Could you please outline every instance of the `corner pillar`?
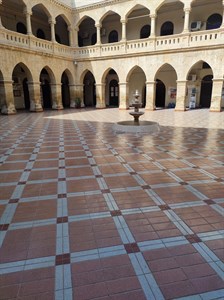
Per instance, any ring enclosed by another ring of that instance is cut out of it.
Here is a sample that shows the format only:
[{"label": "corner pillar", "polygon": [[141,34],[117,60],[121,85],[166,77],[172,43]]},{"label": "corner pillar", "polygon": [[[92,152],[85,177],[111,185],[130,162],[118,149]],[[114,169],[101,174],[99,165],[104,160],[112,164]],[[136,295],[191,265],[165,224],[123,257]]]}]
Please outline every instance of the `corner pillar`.
[{"label": "corner pillar", "polygon": [[123,83],[119,83],[119,109],[121,110],[125,110],[129,109],[129,101],[128,97],[129,91],[129,86],[127,82]]},{"label": "corner pillar", "polygon": [[86,106],[84,105],[83,92],[83,84],[69,84],[70,90],[70,106],[71,108],[75,108],[76,106],[75,99],[77,99],[77,98],[81,99],[81,107],[82,107]]},{"label": "corner pillar", "polygon": [[30,111],[33,112],[42,112],[43,110],[41,102],[40,82],[28,82],[29,93],[30,97]]},{"label": "corner pillar", "polygon": [[219,79],[213,79],[212,96],[210,108],[210,111],[215,112],[220,112],[221,110],[222,95],[223,83],[223,79],[221,78]]},{"label": "corner pillar", "polygon": [[155,14],[150,14],[151,22],[151,32],[150,37],[153,37],[153,39],[156,35],[156,19],[157,15]]},{"label": "corner pillar", "polygon": [[54,42],[55,42],[55,24],[56,24],[55,20],[54,20],[51,18],[49,18],[49,22],[51,29],[51,41]]},{"label": "corner pillar", "polygon": [[156,89],[156,82],[154,81],[150,82],[146,82],[146,103],[145,110],[149,110],[150,111],[155,110],[155,105]]},{"label": "corner pillar", "polygon": [[105,99],[105,84],[95,84],[96,88],[96,108],[101,108],[99,109],[106,108]]},{"label": "corner pillar", "polygon": [[1,86],[2,84],[1,93],[2,98],[1,109],[1,113],[7,115],[16,114],[13,91],[13,81],[11,80],[7,80],[0,82]]},{"label": "corner pillar", "polygon": [[61,110],[63,109],[62,100],[61,83],[59,84],[51,84],[52,98],[52,109],[57,110]]},{"label": "corner pillar", "polygon": [[177,83],[177,89],[176,102],[175,111],[185,111],[186,109],[186,97],[187,85],[187,81],[185,80],[181,81],[176,81]]}]

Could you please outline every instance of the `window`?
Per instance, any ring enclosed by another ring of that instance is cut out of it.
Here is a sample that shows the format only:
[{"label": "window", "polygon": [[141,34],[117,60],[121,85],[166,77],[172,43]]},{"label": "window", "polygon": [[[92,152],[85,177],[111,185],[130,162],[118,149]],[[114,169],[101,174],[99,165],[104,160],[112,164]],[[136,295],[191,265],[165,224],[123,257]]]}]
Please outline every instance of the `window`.
[{"label": "window", "polygon": [[161,27],[160,35],[162,36],[171,35],[173,34],[174,28],[173,23],[169,21],[168,21],[164,23],[163,24]]},{"label": "window", "polygon": [[27,34],[27,30],[25,25],[23,23],[19,22],[18,22],[16,26],[17,30],[18,33]]},{"label": "window", "polygon": [[114,31],[111,31],[109,35],[108,42],[111,43],[118,42],[118,32],[116,30],[112,30]]},{"label": "window", "polygon": [[207,20],[206,25],[206,30],[217,29],[215,28],[220,28],[220,27],[222,23],[222,16],[219,14],[215,14],[211,15]]},{"label": "window", "polygon": [[37,37],[41,39],[45,39],[45,34],[42,29],[38,29],[37,32]]},{"label": "window", "polygon": [[151,26],[150,25],[146,25],[142,27],[140,33],[140,39],[148,38],[150,36],[151,30]]}]

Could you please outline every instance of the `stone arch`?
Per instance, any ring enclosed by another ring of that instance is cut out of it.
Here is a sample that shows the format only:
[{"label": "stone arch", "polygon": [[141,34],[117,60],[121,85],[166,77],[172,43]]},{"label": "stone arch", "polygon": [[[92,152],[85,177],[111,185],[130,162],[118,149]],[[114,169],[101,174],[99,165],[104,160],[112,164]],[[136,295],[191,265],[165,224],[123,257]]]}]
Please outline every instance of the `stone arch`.
[{"label": "stone arch", "polygon": [[128,82],[129,89],[128,100],[129,98],[129,103],[130,105],[133,100],[133,95],[137,89],[140,95],[140,101],[145,104],[145,100],[146,95],[145,91],[146,85],[146,75],[145,71],[140,67],[141,66],[135,65],[129,71],[126,78],[126,82]]},{"label": "stone arch", "polygon": [[150,13],[150,9],[145,6],[138,4],[137,4],[129,10],[126,15],[127,25],[126,23],[127,40],[139,39],[141,35],[141,31],[144,26],[151,26]]},{"label": "stone arch", "polygon": [[8,10],[6,9],[4,13],[1,17],[1,22],[4,27],[9,30],[17,32],[17,24],[19,23],[26,24],[26,18],[24,12],[24,10],[26,6],[23,0],[14,1],[10,0],[2,0],[0,6],[0,14],[2,9],[3,11],[5,6],[13,12],[13,19],[11,15],[8,15]]},{"label": "stone arch", "polygon": [[96,94],[95,77],[91,71],[87,69],[82,73],[82,74],[80,78],[83,85],[83,101],[85,106],[94,107],[96,106]]},{"label": "stone arch", "polygon": [[119,106],[119,78],[118,74],[114,68],[111,67],[106,69],[102,77],[102,83],[105,84],[105,90],[106,106],[110,106],[117,107]]},{"label": "stone arch", "polygon": [[[159,67],[155,75],[154,80],[157,84],[158,86],[156,89],[155,101],[155,105],[159,107],[163,107],[174,108],[176,104],[177,85],[176,80],[177,82],[177,73],[175,69],[171,64],[166,63]],[[161,83],[161,89],[158,88]],[[161,99],[162,95],[165,98]],[[164,91],[165,88],[165,93]]]},{"label": "stone arch", "polygon": [[110,15],[116,14],[117,15],[121,18],[121,16],[118,10],[109,10],[103,14],[100,19],[99,21],[102,25],[103,20]]},{"label": "stone arch", "polygon": [[56,22],[55,27],[55,37],[57,42],[61,44],[63,44],[69,46],[70,42],[69,40],[69,36],[68,27],[70,23],[66,17],[62,14],[60,15],[58,15],[55,19]]},{"label": "stone arch", "polygon": [[210,107],[211,103],[212,91],[213,83],[212,85],[213,73],[214,75],[211,65],[207,62],[203,60],[199,60],[192,65],[187,74],[187,79],[186,77],[187,82],[188,96],[187,102],[189,102],[193,100],[196,104],[197,107],[206,107],[206,108]]},{"label": "stone arch", "polygon": [[92,44],[92,35],[96,33],[95,21],[93,18],[86,16],[84,16],[80,21],[78,26],[79,30],[78,35],[78,43],[79,47],[86,46],[88,46]]},{"label": "stone arch", "polygon": [[65,69],[62,74],[61,77],[61,87],[62,103],[64,108],[67,108],[71,106],[71,96],[70,87],[73,82],[73,78],[71,72],[67,69]]},{"label": "stone arch", "polygon": [[53,107],[52,90],[51,86],[56,83],[55,77],[53,72],[49,66],[44,66],[46,67],[43,67],[40,73],[41,91],[41,97],[42,107],[46,109],[52,108]]},{"label": "stone arch", "polygon": [[121,21],[120,23],[121,18],[120,14],[111,10],[109,10],[104,14],[100,20],[101,26],[102,24],[101,31],[101,41],[103,44],[105,43],[118,42],[121,38],[122,28]]},{"label": "stone arch", "polygon": [[18,63],[17,63],[13,69],[12,74],[13,88],[13,92],[15,107],[17,109],[30,109],[30,92],[28,83],[33,81],[33,77],[29,69],[24,63],[20,62]]},{"label": "stone arch", "polygon": [[31,17],[32,31],[35,36],[39,38],[48,40],[50,41],[52,37],[51,36],[51,30],[49,24],[49,19],[51,16],[50,12],[49,11],[46,7],[46,6],[41,3],[38,3],[32,7],[32,13]]}]

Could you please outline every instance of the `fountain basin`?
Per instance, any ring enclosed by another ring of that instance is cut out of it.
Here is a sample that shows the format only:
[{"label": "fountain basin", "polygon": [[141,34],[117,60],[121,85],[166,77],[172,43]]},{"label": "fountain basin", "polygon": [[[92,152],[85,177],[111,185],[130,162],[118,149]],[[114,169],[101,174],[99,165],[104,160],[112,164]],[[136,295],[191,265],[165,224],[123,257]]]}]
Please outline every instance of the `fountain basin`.
[{"label": "fountain basin", "polygon": [[157,133],[160,131],[160,127],[158,123],[157,122],[145,121],[139,121],[137,122],[133,120],[129,120],[131,121],[122,121],[118,122],[113,125],[113,129],[115,132],[132,133]]}]

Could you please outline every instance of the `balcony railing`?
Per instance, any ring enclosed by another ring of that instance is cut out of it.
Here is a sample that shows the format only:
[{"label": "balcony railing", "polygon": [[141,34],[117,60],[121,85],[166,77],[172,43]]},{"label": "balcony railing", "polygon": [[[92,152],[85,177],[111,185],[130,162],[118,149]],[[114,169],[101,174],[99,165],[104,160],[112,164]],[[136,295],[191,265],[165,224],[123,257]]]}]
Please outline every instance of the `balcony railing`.
[{"label": "balcony railing", "polygon": [[224,31],[222,28],[206,31],[201,31],[177,34],[174,35],[142,39],[127,41],[122,41],[112,44],[104,44],[75,48],[68,46],[37,38],[33,35],[29,36],[8,30],[4,28],[0,30],[0,44],[16,47],[20,47],[43,53],[66,57],[72,59],[79,59],[92,58],[96,59],[100,57],[117,56],[125,54],[138,54],[147,52],[148,53],[158,51],[173,51],[186,48],[205,47],[219,45],[224,46]]}]

